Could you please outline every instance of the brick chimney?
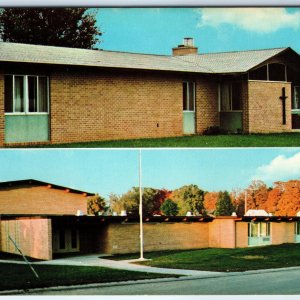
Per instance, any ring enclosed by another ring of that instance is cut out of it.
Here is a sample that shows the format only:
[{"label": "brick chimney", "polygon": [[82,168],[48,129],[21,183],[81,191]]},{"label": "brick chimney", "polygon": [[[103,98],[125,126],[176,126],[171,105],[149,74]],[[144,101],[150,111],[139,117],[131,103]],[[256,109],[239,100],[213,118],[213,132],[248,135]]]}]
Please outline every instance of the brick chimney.
[{"label": "brick chimney", "polygon": [[195,47],[194,44],[194,39],[192,38],[187,38],[189,37],[185,38],[184,37],[183,43],[182,45],[178,45],[178,47],[172,48],[172,50],[173,56],[184,55],[193,54],[197,54],[198,52],[198,47]]}]

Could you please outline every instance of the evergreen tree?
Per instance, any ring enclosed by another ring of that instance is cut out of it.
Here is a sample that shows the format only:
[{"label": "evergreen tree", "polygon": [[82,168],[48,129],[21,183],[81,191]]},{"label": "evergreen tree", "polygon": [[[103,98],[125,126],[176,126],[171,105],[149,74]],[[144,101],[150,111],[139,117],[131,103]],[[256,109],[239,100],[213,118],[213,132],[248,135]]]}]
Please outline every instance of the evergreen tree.
[{"label": "evergreen tree", "polygon": [[216,208],[215,215],[218,216],[230,216],[234,211],[234,207],[229,194],[227,191],[221,192],[223,191],[219,192],[218,199],[216,204]]}]

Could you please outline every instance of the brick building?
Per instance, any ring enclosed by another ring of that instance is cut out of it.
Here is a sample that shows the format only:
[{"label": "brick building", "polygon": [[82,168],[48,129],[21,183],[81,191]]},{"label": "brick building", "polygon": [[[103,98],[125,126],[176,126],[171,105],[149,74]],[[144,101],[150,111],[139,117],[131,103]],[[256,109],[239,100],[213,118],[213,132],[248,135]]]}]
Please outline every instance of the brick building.
[{"label": "brick building", "polygon": [[226,131],[250,133],[285,132],[300,129],[300,56],[290,48],[286,48],[220,53],[198,54],[198,49],[194,47],[192,39],[186,38],[183,45],[173,48],[173,55],[152,55],[93,50],[76,49],[0,42],[0,146],[37,143],[62,143],[86,141],[155,137],[180,136],[186,134],[202,134],[208,127],[217,126]]},{"label": "brick building", "polygon": [[[59,253],[106,253],[110,254],[129,253],[139,252],[139,218],[135,216],[88,216],[84,207],[87,198],[92,194],[68,188],[32,180],[24,181],[7,182],[0,184],[0,251],[19,254],[10,239],[12,239],[17,243],[25,255],[45,260],[49,260]],[[182,216],[173,217],[161,216],[143,218],[144,238],[144,251],[192,249],[207,248],[232,248],[300,242],[300,216],[286,217],[266,216],[222,217]],[[75,215],[79,207],[81,207],[83,215]],[[27,204],[22,207],[15,206],[23,201]],[[54,208],[52,202],[57,203]],[[43,204],[39,201],[44,198]]]}]

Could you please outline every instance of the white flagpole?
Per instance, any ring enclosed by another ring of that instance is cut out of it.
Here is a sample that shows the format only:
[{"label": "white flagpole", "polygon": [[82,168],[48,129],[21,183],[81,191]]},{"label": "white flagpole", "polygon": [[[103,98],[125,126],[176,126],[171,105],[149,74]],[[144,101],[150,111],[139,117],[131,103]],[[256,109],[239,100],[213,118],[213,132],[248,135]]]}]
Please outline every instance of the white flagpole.
[{"label": "white flagpole", "polygon": [[143,237],[143,222],[142,197],[142,161],[141,148],[139,151],[139,207],[140,225],[140,260],[144,260],[143,253],[143,242],[144,244]]}]

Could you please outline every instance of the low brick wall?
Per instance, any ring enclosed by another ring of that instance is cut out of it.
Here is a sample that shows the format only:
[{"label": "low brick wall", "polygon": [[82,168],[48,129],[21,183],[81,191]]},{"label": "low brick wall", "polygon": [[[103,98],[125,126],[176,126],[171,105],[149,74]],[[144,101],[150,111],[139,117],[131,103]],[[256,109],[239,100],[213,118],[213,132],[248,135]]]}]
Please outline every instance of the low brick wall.
[{"label": "low brick wall", "polygon": [[19,255],[18,251],[11,240],[10,241],[9,236],[16,242],[19,248],[20,248],[24,255],[34,258],[45,260],[52,260],[52,239],[51,220],[44,218],[29,219],[23,218],[25,219],[8,220],[4,220],[0,221],[0,251]]},{"label": "low brick wall", "polygon": [[[209,246],[208,241],[209,223],[154,223],[152,224],[144,224],[144,248],[145,252],[149,251],[190,249],[205,248]],[[139,240],[140,242],[139,233],[139,224],[112,224],[108,225],[106,234],[101,236],[105,237],[105,240],[101,242],[102,246],[100,250],[105,253],[119,254],[122,253],[132,253],[139,252],[140,247]]]}]

